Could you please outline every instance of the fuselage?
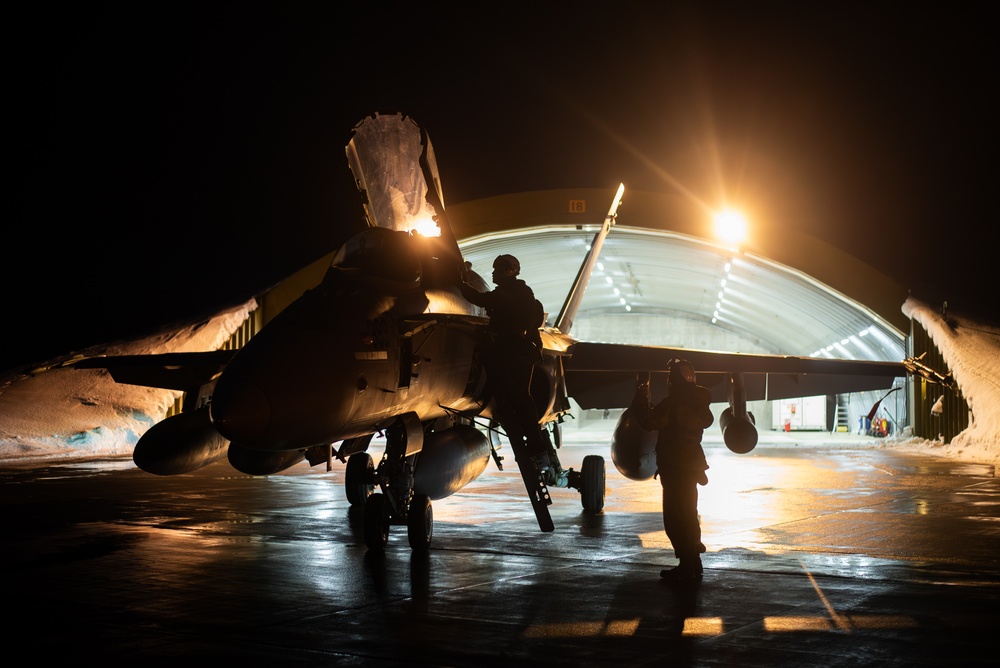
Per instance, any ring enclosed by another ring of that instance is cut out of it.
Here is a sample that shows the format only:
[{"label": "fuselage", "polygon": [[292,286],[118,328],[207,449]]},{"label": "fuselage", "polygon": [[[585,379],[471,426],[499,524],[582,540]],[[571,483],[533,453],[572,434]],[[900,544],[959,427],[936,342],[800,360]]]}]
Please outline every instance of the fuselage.
[{"label": "fuselage", "polygon": [[[398,414],[415,413],[422,421],[460,412],[480,412],[487,398],[476,352],[477,332],[488,321],[484,312],[461,297],[457,284],[458,266],[452,273],[435,253],[434,241],[414,234],[374,228],[361,233],[341,249],[320,285],[310,290],[273,319],[235,356],[216,383],[210,414],[217,431],[234,443],[258,450],[291,450],[326,444],[385,429]],[[482,289],[487,289],[481,277],[475,276]]]}]

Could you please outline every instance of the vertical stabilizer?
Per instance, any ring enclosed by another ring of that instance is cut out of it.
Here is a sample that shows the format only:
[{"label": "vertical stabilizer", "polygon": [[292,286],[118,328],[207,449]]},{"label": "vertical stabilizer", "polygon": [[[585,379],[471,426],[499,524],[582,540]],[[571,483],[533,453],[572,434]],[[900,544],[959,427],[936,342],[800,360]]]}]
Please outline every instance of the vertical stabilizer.
[{"label": "vertical stabilizer", "polygon": [[624,184],[620,184],[607,214],[599,230],[595,235],[589,251],[585,257],[561,310],[555,322],[555,327],[563,333],[569,333],[583,297],[591,275],[598,258],[605,239],[615,221],[624,190]]}]

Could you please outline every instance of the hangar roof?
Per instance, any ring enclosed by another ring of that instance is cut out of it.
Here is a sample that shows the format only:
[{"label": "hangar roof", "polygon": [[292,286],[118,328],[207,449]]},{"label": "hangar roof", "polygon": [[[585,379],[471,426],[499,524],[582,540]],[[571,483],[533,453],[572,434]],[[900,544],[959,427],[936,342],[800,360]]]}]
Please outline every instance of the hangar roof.
[{"label": "hangar roof", "polygon": [[[704,348],[699,330],[713,332],[714,350],[898,361],[904,356],[904,340],[910,324],[900,310],[907,294],[903,288],[873,268],[815,238],[770,230],[759,224],[750,239],[737,250],[709,238],[710,214],[676,196],[657,193],[626,193],[615,224],[602,249],[600,266],[595,270],[576,320],[617,321],[616,338],[633,338],[628,343],[650,343],[638,316],[660,317],[660,344]],[[500,253],[514,254],[522,264],[521,275],[535,291],[554,322],[588,247],[614,196],[614,189],[573,189],[515,194],[447,206],[447,214],[466,258],[488,281],[493,259]],[[669,321],[671,332],[662,333]]]}]

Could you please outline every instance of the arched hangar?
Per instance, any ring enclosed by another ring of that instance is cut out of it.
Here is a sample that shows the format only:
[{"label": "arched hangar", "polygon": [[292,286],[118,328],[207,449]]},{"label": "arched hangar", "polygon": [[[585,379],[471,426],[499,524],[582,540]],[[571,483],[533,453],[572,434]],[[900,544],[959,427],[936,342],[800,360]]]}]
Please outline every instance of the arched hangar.
[{"label": "arched hangar", "polygon": [[[736,352],[860,359],[898,362],[905,357],[910,322],[900,309],[907,296],[905,288],[869,265],[814,237],[752,220],[747,238],[736,248],[714,238],[712,213],[677,195],[626,190],[614,226],[606,240],[571,333],[582,340],[670,346]],[[519,257],[524,277],[553,318],[559,312],[589,244],[615,196],[615,188],[533,191],[445,206],[464,255],[478,272],[488,278],[494,257],[505,252]],[[863,417],[883,393],[868,393],[755,404],[753,409],[760,428],[857,431]],[[881,404],[891,430],[908,425],[906,392],[896,392]]]}]

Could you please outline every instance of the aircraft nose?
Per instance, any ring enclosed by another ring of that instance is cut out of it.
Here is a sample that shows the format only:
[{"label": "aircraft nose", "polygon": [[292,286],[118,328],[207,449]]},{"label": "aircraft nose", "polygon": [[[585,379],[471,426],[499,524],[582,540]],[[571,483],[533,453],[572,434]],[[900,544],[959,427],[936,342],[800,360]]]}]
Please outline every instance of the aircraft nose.
[{"label": "aircraft nose", "polygon": [[253,382],[243,379],[236,379],[231,382],[223,382],[223,378],[214,390],[210,410],[211,419],[219,433],[231,441],[239,443],[253,443],[262,438],[270,425],[272,412],[269,400],[265,392]]}]

